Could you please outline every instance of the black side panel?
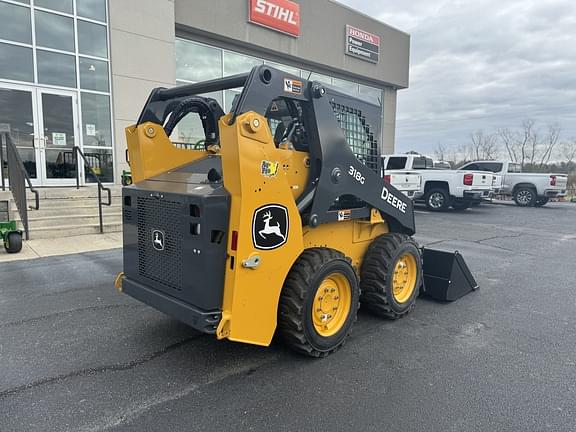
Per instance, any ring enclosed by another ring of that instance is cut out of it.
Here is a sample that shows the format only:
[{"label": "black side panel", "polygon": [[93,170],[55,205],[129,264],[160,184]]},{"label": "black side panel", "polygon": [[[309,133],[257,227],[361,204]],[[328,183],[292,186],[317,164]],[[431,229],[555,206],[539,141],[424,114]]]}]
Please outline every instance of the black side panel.
[{"label": "black side panel", "polygon": [[[219,311],[222,304],[230,198],[224,188],[206,184],[190,184],[165,181],[148,180],[123,189],[124,255],[124,270],[127,279],[146,287],[182,301],[202,311]],[[174,171],[175,176],[182,174]]]}]

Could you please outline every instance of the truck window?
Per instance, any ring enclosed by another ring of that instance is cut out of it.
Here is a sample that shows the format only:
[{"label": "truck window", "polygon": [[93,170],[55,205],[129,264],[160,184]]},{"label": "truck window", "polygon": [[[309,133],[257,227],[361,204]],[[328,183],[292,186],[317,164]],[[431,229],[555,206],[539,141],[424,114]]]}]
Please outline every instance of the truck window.
[{"label": "truck window", "polygon": [[421,157],[414,157],[412,167],[414,169],[429,169],[433,168],[433,159],[422,156],[419,156]]},{"label": "truck window", "polygon": [[521,167],[521,165],[516,163],[510,163],[508,166],[508,173],[520,173],[522,172]]},{"label": "truck window", "polygon": [[481,169],[479,165],[475,163],[471,163],[471,164],[464,165],[464,166],[459,169],[463,170],[480,171]]},{"label": "truck window", "polygon": [[500,172],[502,169],[503,164],[502,163],[490,162],[487,162],[479,164],[481,170],[490,172],[495,173]]},{"label": "truck window", "polygon": [[387,169],[393,170],[398,169],[405,169],[407,160],[407,157],[390,157],[388,160],[386,168]]}]

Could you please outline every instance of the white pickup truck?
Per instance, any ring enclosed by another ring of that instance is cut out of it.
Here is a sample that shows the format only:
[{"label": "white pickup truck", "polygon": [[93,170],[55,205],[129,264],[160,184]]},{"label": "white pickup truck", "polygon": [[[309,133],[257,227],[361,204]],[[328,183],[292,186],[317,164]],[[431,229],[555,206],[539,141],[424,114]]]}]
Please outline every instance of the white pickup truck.
[{"label": "white pickup truck", "polygon": [[459,170],[474,171],[474,172],[481,171],[495,173],[502,180],[496,193],[504,195],[512,196],[517,205],[522,207],[533,206],[539,207],[545,205],[551,197],[562,197],[566,195],[567,183],[567,175],[563,174],[527,173],[523,173],[520,164],[506,161],[473,161],[462,166]]},{"label": "white pickup truck", "polygon": [[457,210],[465,210],[474,203],[491,197],[492,191],[493,175],[486,172],[471,172],[456,170],[434,169],[432,158],[417,154],[383,155],[384,176],[404,172],[421,175],[421,182],[419,190],[414,193],[413,199],[417,201],[424,201],[428,209],[432,211],[446,211],[450,206]]},{"label": "white pickup truck", "polygon": [[408,171],[399,171],[401,172],[384,173],[384,180],[393,186],[405,195],[410,198],[414,198],[414,195],[421,189],[422,176],[416,173]]}]

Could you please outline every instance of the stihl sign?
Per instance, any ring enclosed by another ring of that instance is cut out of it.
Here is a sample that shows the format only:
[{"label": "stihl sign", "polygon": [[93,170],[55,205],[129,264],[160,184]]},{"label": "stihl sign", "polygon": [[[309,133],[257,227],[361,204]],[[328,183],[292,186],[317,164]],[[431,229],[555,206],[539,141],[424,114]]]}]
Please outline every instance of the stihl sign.
[{"label": "stihl sign", "polygon": [[346,54],[368,61],[375,63],[378,63],[379,59],[380,43],[380,37],[371,33],[361,30],[347,24],[346,29]]},{"label": "stihl sign", "polygon": [[288,0],[249,0],[249,22],[263,26],[296,37],[300,35],[300,5]]}]

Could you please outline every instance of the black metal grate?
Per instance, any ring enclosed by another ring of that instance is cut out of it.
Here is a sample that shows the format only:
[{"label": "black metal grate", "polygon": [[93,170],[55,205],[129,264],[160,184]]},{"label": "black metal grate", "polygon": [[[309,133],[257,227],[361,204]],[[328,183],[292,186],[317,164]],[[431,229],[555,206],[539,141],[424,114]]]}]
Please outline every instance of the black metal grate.
[{"label": "black metal grate", "polygon": [[366,166],[378,173],[378,160],[379,156],[378,141],[375,137],[361,110],[337,103],[333,101],[330,102],[340,126],[345,131],[346,140],[352,151],[358,160]]},{"label": "black metal grate", "polygon": [[[144,197],[137,197],[138,250],[138,271],[140,276],[147,278],[167,287],[180,291],[182,287],[182,236],[181,223],[182,206],[180,202]],[[153,230],[161,230],[164,234],[164,250],[158,252],[153,245]]]}]

